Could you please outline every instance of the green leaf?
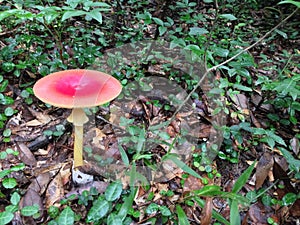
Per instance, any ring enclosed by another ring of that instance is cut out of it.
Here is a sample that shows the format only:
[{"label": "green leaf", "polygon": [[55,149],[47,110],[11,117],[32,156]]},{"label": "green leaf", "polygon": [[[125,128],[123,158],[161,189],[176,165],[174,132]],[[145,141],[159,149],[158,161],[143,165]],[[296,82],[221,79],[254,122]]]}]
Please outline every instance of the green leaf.
[{"label": "green leaf", "polygon": [[220,186],[214,185],[207,185],[205,186],[199,190],[195,190],[194,192],[196,195],[203,196],[212,197],[217,196],[221,194]]},{"label": "green leaf", "polygon": [[238,201],[234,200],[233,200],[230,205],[230,225],[240,225],[241,220],[239,212],[238,203]]},{"label": "green leaf", "polygon": [[11,116],[15,113],[14,112],[13,108],[9,107],[7,107],[4,112],[5,115],[7,116]]},{"label": "green leaf", "polygon": [[10,137],[11,133],[11,131],[8,127],[8,129],[5,129],[3,132],[3,136],[6,137]]},{"label": "green leaf", "polygon": [[79,16],[86,15],[87,12],[85,11],[79,10],[76,10],[72,11],[66,11],[63,15],[61,20],[64,21],[72,17],[73,17]]},{"label": "green leaf", "polygon": [[184,211],[180,205],[176,205],[176,210],[178,218],[179,224],[180,225],[190,225],[190,224],[186,215]]},{"label": "green leaf", "polygon": [[251,166],[248,167],[236,181],[233,186],[232,191],[232,193],[236,193],[240,191],[243,186],[245,185],[251,174],[254,168],[255,162],[253,162]]},{"label": "green leaf", "polygon": [[150,203],[146,209],[145,212],[148,214],[152,214],[156,213],[159,209],[159,205],[158,205],[155,203]]},{"label": "green leaf", "polygon": [[234,84],[233,87],[240,90],[245,91],[252,92],[252,88],[250,88],[246,86],[239,84]]},{"label": "green leaf", "polygon": [[272,131],[266,131],[266,135],[271,138],[276,142],[279,144],[284,145],[282,146],[286,146],[286,144],[284,140],[279,136],[277,135]]},{"label": "green leaf", "polygon": [[16,192],[15,191],[12,195],[10,200],[11,204],[15,205],[19,205],[18,204],[21,198],[20,194],[19,194]]},{"label": "green leaf", "polygon": [[285,205],[285,206],[293,204],[297,199],[297,195],[294,193],[287,193],[282,199],[283,205]]},{"label": "green leaf", "polygon": [[171,212],[167,206],[161,206],[160,205],[159,210],[163,216],[171,216],[172,213]]},{"label": "green leaf", "polygon": [[6,176],[12,172],[10,169],[6,169],[1,171],[0,172],[0,179],[1,179]]},{"label": "green leaf", "polygon": [[230,14],[221,14],[220,17],[225,19],[233,21],[233,20],[237,20],[237,19],[234,15]]},{"label": "green leaf", "polygon": [[34,206],[26,206],[21,209],[21,214],[24,216],[32,216],[39,212],[39,207],[36,205],[32,205]]},{"label": "green leaf", "polygon": [[162,36],[167,30],[167,28],[163,26],[161,26],[157,29],[159,30],[159,35]]},{"label": "green leaf", "polygon": [[275,28],[275,32],[282,36],[285,40],[286,39],[288,38],[288,35],[284,32],[280,30],[276,29]]},{"label": "green leaf", "polygon": [[218,47],[215,47],[214,49],[214,53],[219,56],[222,57],[227,57],[229,54],[229,50],[227,49],[222,48]]},{"label": "green leaf", "polygon": [[96,20],[101,24],[102,24],[102,14],[98,11],[100,10],[95,9],[85,14]]},{"label": "green leaf", "polygon": [[4,178],[2,182],[3,187],[7,189],[11,189],[17,186],[17,183],[15,178]]},{"label": "green leaf", "polygon": [[12,10],[8,10],[0,12],[0,21],[1,21],[6,18],[10,16],[17,16],[22,13],[24,12],[24,10],[16,9],[10,9]]},{"label": "green leaf", "polygon": [[59,225],[73,225],[75,220],[75,214],[72,209],[68,206],[61,212],[61,213],[58,218],[57,221]]},{"label": "green leaf", "polygon": [[284,0],[286,1],[282,1],[277,4],[292,4],[299,8],[300,8],[300,2],[298,1],[288,0]]},{"label": "green leaf", "polygon": [[291,105],[291,108],[295,110],[300,111],[300,103],[295,101],[293,101]]},{"label": "green leaf", "polygon": [[10,212],[4,211],[5,212],[0,212],[0,224],[3,225],[10,223],[13,219],[14,218],[14,214]]},{"label": "green leaf", "polygon": [[164,26],[164,22],[160,19],[155,17],[151,18],[153,19],[155,23],[161,26]]},{"label": "green leaf", "polygon": [[119,182],[114,182],[110,184],[107,188],[105,192],[105,196],[106,200],[111,202],[119,198],[122,192],[122,184]]},{"label": "green leaf", "polygon": [[189,35],[194,36],[192,35],[197,35],[195,36],[206,34],[210,32],[206,29],[204,28],[195,27],[191,27],[190,30]]},{"label": "green leaf", "polygon": [[118,225],[122,224],[122,220],[118,215],[110,214],[107,220],[107,224],[110,225]]},{"label": "green leaf", "polygon": [[173,154],[168,154],[164,156],[163,156],[162,160],[164,161],[166,160],[170,160],[172,161],[180,168],[185,172],[191,175],[200,179],[202,179],[202,178],[198,173],[183,162],[180,160],[179,160],[177,156]]},{"label": "green leaf", "polygon": [[93,205],[89,211],[87,215],[87,220],[85,220],[89,223],[92,222],[96,222],[100,219],[104,217],[108,212],[110,207],[108,201],[107,201],[101,196],[99,196],[99,198],[93,202]]},{"label": "green leaf", "polygon": [[125,198],[124,202],[121,207],[118,213],[118,215],[123,221],[126,217],[128,213],[129,209],[133,208],[132,207],[133,201],[134,200],[137,189],[133,189],[132,187],[130,195]]},{"label": "green leaf", "polygon": [[122,160],[125,166],[129,166],[129,159],[126,152],[120,143],[119,145],[118,143],[119,150],[121,157]]},{"label": "green leaf", "polygon": [[0,153],[0,159],[2,159],[2,160],[6,158],[8,154],[6,153],[8,152],[3,152],[5,151],[1,152]]}]

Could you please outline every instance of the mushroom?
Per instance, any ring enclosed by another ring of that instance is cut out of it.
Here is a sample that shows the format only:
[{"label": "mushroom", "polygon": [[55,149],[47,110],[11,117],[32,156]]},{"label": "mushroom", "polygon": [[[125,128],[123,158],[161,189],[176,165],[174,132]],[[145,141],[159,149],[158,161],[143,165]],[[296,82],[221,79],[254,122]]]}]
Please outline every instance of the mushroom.
[{"label": "mushroom", "polygon": [[72,70],[67,70],[53,73],[46,76],[36,82],[33,88],[33,91],[36,97],[42,101],[57,107],[66,108],[71,108],[73,113],[66,119],[74,125],[74,167],[83,166],[83,161],[82,153],[83,145],[83,124],[87,122],[88,118],[83,109],[85,108],[92,107],[104,104],[114,99],[120,94],[122,87],[119,81],[110,75],[98,71],[79,69]]}]

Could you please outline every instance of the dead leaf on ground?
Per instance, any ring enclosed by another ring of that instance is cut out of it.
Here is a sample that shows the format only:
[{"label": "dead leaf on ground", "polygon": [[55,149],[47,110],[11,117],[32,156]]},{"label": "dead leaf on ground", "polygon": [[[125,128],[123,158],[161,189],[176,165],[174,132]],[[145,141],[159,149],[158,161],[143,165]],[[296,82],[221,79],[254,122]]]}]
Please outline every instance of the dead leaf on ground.
[{"label": "dead leaf on ground", "polygon": [[29,107],[28,108],[29,110],[32,114],[41,124],[42,125],[44,125],[50,122],[53,118],[49,115],[45,114],[45,112],[40,112],[36,111],[33,109]]},{"label": "dead leaf on ground", "polygon": [[20,153],[20,157],[21,161],[25,163],[26,165],[31,166],[36,166],[37,164],[37,162],[33,154],[30,150],[24,143],[20,143],[16,142],[17,147]]},{"label": "dead leaf on ground", "polygon": [[44,193],[50,181],[50,173],[46,172],[47,173],[43,173],[39,174],[36,178],[34,178],[28,188],[33,190],[41,195]]},{"label": "dead leaf on ground", "polygon": [[212,214],[213,206],[213,202],[211,197],[207,198],[206,197],[205,205],[202,212],[201,224],[204,225],[209,225],[211,224]]},{"label": "dead leaf on ground", "polygon": [[299,143],[299,139],[297,137],[293,137],[290,142],[290,144],[294,153],[296,154],[294,155],[298,155],[300,146]]},{"label": "dead leaf on ground", "polygon": [[290,214],[295,217],[298,217],[299,219],[300,215],[300,199],[298,199],[290,208]]},{"label": "dead leaf on ground", "polygon": [[196,190],[200,190],[204,186],[201,180],[200,179],[193,176],[189,176],[185,181],[184,183],[183,192],[184,193]]},{"label": "dead leaf on ground", "polygon": [[57,205],[59,200],[60,200],[63,198],[64,194],[64,188],[61,175],[59,172],[50,183],[46,191],[46,205],[45,203],[47,210],[50,206],[55,205]]},{"label": "dead leaf on ground", "polygon": [[39,193],[33,189],[27,189],[26,193],[22,198],[20,202],[20,208],[22,208],[26,206],[29,206],[38,205],[39,209],[40,215],[43,215],[44,210],[44,206],[43,201]]},{"label": "dead leaf on ground", "polygon": [[269,207],[265,206],[261,203],[257,202],[257,203],[251,205],[249,211],[249,217],[252,221],[251,225],[252,224],[261,225],[268,225],[267,218],[275,216],[276,215],[272,215],[272,209]]},{"label": "dead leaf on ground", "polygon": [[260,159],[256,167],[256,180],[255,184],[256,188],[257,189],[261,188],[264,182],[273,166],[274,160],[273,161],[273,157],[269,152],[265,152],[261,158]]}]

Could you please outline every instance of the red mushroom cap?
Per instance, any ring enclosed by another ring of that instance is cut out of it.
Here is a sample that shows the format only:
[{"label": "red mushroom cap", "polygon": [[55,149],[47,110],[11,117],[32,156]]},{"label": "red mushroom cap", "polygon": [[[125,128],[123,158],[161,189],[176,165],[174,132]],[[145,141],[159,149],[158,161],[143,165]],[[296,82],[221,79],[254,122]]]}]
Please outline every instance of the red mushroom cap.
[{"label": "red mushroom cap", "polygon": [[43,78],[37,81],[33,88],[34,94],[42,101],[51,105],[63,108],[80,108],[91,107],[101,105],[110,101],[117,97],[121,93],[122,87],[119,81],[110,75],[98,71],[79,69],[75,69],[73,70],[67,70],[50,74]]}]

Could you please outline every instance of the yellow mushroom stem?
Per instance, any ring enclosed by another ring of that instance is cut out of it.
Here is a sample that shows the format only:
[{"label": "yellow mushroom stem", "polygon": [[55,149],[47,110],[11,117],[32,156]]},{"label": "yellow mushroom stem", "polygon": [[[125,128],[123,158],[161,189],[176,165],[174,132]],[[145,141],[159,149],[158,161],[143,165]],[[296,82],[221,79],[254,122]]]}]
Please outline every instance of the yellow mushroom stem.
[{"label": "yellow mushroom stem", "polygon": [[78,167],[83,165],[83,158],[82,154],[83,150],[83,124],[87,122],[88,122],[88,118],[82,108],[73,108],[72,112],[68,118],[66,119],[70,122],[73,123],[74,127],[74,168]]}]

